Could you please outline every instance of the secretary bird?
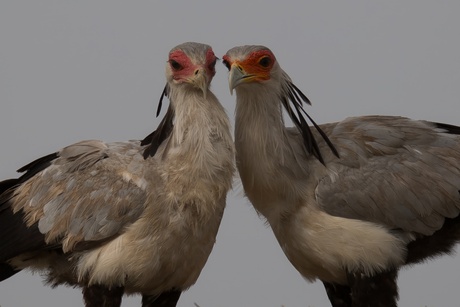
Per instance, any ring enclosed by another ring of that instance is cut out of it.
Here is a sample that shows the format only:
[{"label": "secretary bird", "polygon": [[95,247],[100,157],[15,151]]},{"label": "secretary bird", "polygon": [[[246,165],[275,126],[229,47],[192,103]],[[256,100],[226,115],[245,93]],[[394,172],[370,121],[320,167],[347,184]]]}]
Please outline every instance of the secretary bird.
[{"label": "secretary bird", "polygon": [[[281,68],[273,53],[265,46],[243,46],[230,49],[222,59],[229,71],[230,91],[236,90],[235,146],[237,166],[246,195],[257,211],[266,218],[286,256],[303,277],[311,281],[319,278],[324,284],[333,307],[398,306],[397,272],[401,266],[422,261],[451,251],[460,238],[460,127],[393,116],[367,116],[348,118],[342,121],[318,126],[303,109],[302,102],[309,103],[307,97],[294,85],[289,77]],[[286,128],[283,119],[283,106],[296,128]],[[313,123],[315,130],[308,126],[305,116]]]},{"label": "secretary bird", "polygon": [[0,185],[0,280],[4,280],[20,270],[29,269],[44,273],[50,285],[66,284],[83,287],[85,306],[120,306],[123,293],[142,293],[142,306],[175,306],[182,292],[195,283],[213,247],[226,202],[226,195],[231,186],[234,170],[234,152],[228,117],[224,109],[209,88],[215,69],[216,57],[209,45],[189,42],[177,46],[170,51],[166,67],[167,84],[160,100],[159,111],[164,96],[170,97],[170,105],[157,130],[141,141],[106,143],[94,140],[84,141],[74,144],[34,161],[19,169],[24,174],[17,179],[4,180]]}]

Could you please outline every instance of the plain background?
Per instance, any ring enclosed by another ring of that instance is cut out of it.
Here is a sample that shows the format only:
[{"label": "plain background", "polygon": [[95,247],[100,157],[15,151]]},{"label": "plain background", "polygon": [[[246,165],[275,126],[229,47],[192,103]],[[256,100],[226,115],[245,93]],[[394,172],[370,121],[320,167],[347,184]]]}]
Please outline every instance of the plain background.
[{"label": "plain background", "polygon": [[[144,138],[160,121],[154,117],[157,102],[164,85],[164,69],[168,51],[177,44],[187,41],[209,43],[220,58],[233,45],[262,44],[272,49],[284,69],[314,103],[307,110],[319,124],[364,114],[399,115],[460,125],[460,1],[389,0],[385,1],[183,1],[31,1],[1,0],[0,8],[0,179],[16,176],[15,170],[34,159],[82,139],[98,139],[113,141]],[[245,306],[329,306],[322,283],[307,284],[286,260],[271,231],[257,215],[243,195],[241,185],[236,182],[228,198],[228,205],[213,252],[196,285],[182,295],[178,306],[224,307]],[[460,287],[460,256],[445,257],[403,270],[400,275],[400,306],[457,306]],[[43,285],[39,275],[25,271],[0,284],[0,303],[1,307],[32,306],[83,306],[80,290],[62,287],[53,290]],[[234,98],[229,95],[226,68],[219,64],[212,88],[233,120]],[[140,306],[140,296],[124,298],[123,306]]]}]

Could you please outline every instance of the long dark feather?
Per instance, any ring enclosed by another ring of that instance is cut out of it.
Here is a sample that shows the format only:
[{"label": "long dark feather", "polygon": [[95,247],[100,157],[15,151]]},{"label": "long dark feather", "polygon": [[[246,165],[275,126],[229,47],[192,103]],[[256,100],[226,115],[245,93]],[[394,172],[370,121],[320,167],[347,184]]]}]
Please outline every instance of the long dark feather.
[{"label": "long dark feather", "polygon": [[300,128],[304,137],[304,141],[306,138],[308,143],[307,146],[307,150],[309,150],[309,152],[313,153],[316,158],[323,164],[324,164],[324,160],[322,156],[318,145],[314,137],[308,124],[302,114],[300,110],[301,106],[295,103],[293,103],[294,106],[296,110],[298,118],[299,119],[301,124]]},{"label": "long dark feather", "polygon": [[14,213],[11,207],[11,199],[13,198],[16,188],[51,165],[53,160],[59,157],[58,153],[56,152],[37,159],[19,169],[18,172],[26,172],[17,179],[9,179],[0,182],[0,233],[3,237],[0,241],[0,281],[20,272],[5,262],[18,255],[30,251],[60,248],[58,244],[51,244],[49,245],[45,243],[45,236],[39,231],[37,223],[29,226],[25,223],[25,216],[22,210],[18,212]]},{"label": "long dark feather", "polygon": [[300,108],[303,112],[308,118],[312,123],[317,130],[323,138],[330,148],[334,155],[340,158],[339,154],[335,147],[332,143],[327,136],[316,123],[302,107],[301,105]]},{"label": "long dark feather", "polygon": [[[173,127],[173,123],[175,114],[173,109],[170,104],[166,113],[164,117],[160,123],[155,131],[151,133],[140,142],[142,146],[148,145],[145,149],[143,155],[145,160],[146,158],[154,156],[157,151],[159,147],[166,138],[168,138],[172,131]],[[168,86],[166,85],[162,93],[160,98],[159,103],[157,110],[157,117],[161,110],[162,106],[163,98],[168,96],[169,92]]]},{"label": "long dark feather", "polygon": [[436,127],[442,129],[451,134],[455,134],[460,135],[460,127],[448,124],[440,123],[433,123]]},{"label": "long dark feather", "polygon": [[21,173],[26,172],[21,178],[23,182],[24,181],[25,181],[46,168],[51,165],[51,162],[59,157],[59,156],[58,152],[55,152],[35,160],[31,162],[16,171]]},{"label": "long dark feather", "polygon": [[[299,131],[303,131],[301,129],[301,124],[299,120],[295,115],[292,109],[289,104],[289,99],[286,97],[281,97],[281,99],[282,103],[286,110],[289,116],[293,122],[299,130]],[[310,145],[310,139],[308,138],[304,138],[304,143],[308,152],[311,152]],[[302,136],[304,137],[304,135],[302,132]]]},{"label": "long dark feather", "polygon": [[316,141],[315,140],[308,125],[305,121],[301,116],[297,117],[289,104],[289,99],[284,97],[283,96],[282,101],[283,105],[287,111],[289,116],[301,133],[303,139],[304,145],[308,153],[313,153],[323,164],[323,160],[321,154],[319,153],[319,149],[315,152],[314,147],[319,148],[312,143]]},{"label": "long dark feather", "polygon": [[37,159],[31,162],[17,170],[19,172],[24,174],[17,179],[11,179],[5,180],[0,182],[0,211],[5,208],[9,208],[9,206],[4,206],[8,201],[11,197],[16,187],[23,183],[51,165],[51,162],[59,157],[58,151],[54,153],[50,154],[43,157]]},{"label": "long dark feather", "polygon": [[307,96],[303,94],[303,91],[302,93],[298,87],[297,87],[292,83],[289,84],[291,88],[292,89],[299,94],[304,102],[310,105],[311,105],[311,103]]},{"label": "long dark feather", "polygon": [[166,96],[168,96],[169,91],[168,86],[167,84],[166,84],[160,97],[159,103],[157,109],[156,117],[158,117],[161,111],[163,98]]},{"label": "long dark feather", "polygon": [[[325,164],[318,145],[305,118],[303,116],[304,113],[312,123],[315,128],[327,144],[335,156],[339,157],[339,154],[335,147],[326,135],[316,123],[308,114],[303,107],[302,103],[304,102],[311,105],[310,100],[292,82],[288,81],[285,86],[283,94],[287,96],[281,97],[281,101],[289,116],[303,137],[305,149],[306,149],[308,153],[312,154],[323,164]],[[289,102],[291,102],[296,112],[290,107]]]}]

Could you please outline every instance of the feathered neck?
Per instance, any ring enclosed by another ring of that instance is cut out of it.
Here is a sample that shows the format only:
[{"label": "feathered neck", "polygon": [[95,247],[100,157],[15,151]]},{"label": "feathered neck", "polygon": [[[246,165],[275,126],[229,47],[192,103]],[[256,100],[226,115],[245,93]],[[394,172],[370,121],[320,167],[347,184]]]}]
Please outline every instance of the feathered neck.
[{"label": "feathered neck", "polygon": [[[283,155],[283,149],[282,142],[285,129],[281,106],[277,100],[277,95],[265,90],[265,88],[255,83],[250,90],[242,87],[236,89],[237,95],[237,99],[235,117],[235,143],[237,147],[244,147],[248,146],[254,153],[260,152],[265,153],[270,152],[278,156]],[[260,88],[253,89],[257,86]]]},{"label": "feathered neck", "polygon": [[170,138],[174,136],[174,144],[180,144],[184,139],[186,133],[191,130],[210,127],[206,124],[214,122],[223,129],[229,129],[228,117],[214,94],[208,90],[206,94],[206,99],[202,91],[192,87],[178,86],[167,84],[164,89],[160,99],[157,112],[157,117],[160,112],[163,104],[164,97],[169,97],[170,104],[165,115],[155,131],[150,134],[141,141],[141,145],[147,145],[144,151],[144,158],[153,157],[161,145],[166,141],[171,142]]},{"label": "feathered neck", "polygon": [[200,163],[204,163],[203,157],[213,153],[214,148],[212,142],[213,138],[228,143],[230,147],[234,147],[230,132],[230,126],[228,117],[224,109],[212,92],[208,90],[205,98],[203,94],[200,90],[181,87],[177,89],[173,88],[169,91],[170,106],[174,113],[173,125],[170,133],[161,147],[161,156],[165,157],[172,152],[176,155],[184,154]]},{"label": "feathered neck", "polygon": [[280,171],[280,167],[284,165],[287,160],[291,160],[293,154],[287,137],[280,103],[276,101],[277,95],[272,92],[266,90],[263,86],[256,84],[252,84],[250,90],[242,87],[236,89],[237,97],[235,120],[235,135],[236,161],[242,181],[246,191],[256,184],[263,186],[265,181],[275,173]]},{"label": "feathered neck", "polygon": [[[306,117],[310,121],[334,154],[339,157],[338,152],[330,141],[327,136],[303,108],[303,103],[311,104],[308,98],[294,85],[289,77],[285,72],[281,70],[279,81],[272,81],[269,83],[254,83],[247,87],[242,86],[237,89],[237,101],[242,101],[237,104],[237,118],[239,113],[254,117],[258,117],[261,121],[255,121],[255,125],[265,123],[265,130],[261,127],[255,127],[259,132],[264,131],[272,131],[267,124],[271,122],[276,131],[285,132],[284,123],[281,106],[283,106],[289,116],[301,134],[306,152],[313,155],[323,164],[325,164],[316,140],[307,122]],[[237,130],[240,123],[244,127],[244,121],[238,119]],[[282,138],[281,134],[273,136]],[[238,111],[239,106],[241,112]]]},{"label": "feathered neck", "polygon": [[[305,162],[316,160],[324,164],[318,145],[303,115],[307,116],[334,154],[339,155],[327,137],[302,108],[302,101],[309,102],[305,95],[286,77],[283,82],[261,83],[252,83],[247,86],[243,85],[236,88],[237,96],[235,130],[235,144],[237,155],[237,164],[243,184],[246,191],[258,186],[261,190],[274,188],[274,184],[281,185],[289,177],[303,177],[310,172],[311,164]],[[298,137],[286,128],[283,117],[283,106],[299,131]]]}]

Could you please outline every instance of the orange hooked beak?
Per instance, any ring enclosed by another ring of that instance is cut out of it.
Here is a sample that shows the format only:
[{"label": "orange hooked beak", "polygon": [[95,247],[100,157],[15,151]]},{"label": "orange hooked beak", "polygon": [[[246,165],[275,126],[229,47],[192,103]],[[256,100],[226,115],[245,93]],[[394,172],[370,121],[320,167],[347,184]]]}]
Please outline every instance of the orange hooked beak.
[{"label": "orange hooked beak", "polygon": [[253,67],[247,63],[243,63],[235,61],[231,66],[229,73],[229,85],[230,93],[233,94],[233,89],[242,84],[248,83],[256,81],[262,81],[270,79],[269,73]]}]

